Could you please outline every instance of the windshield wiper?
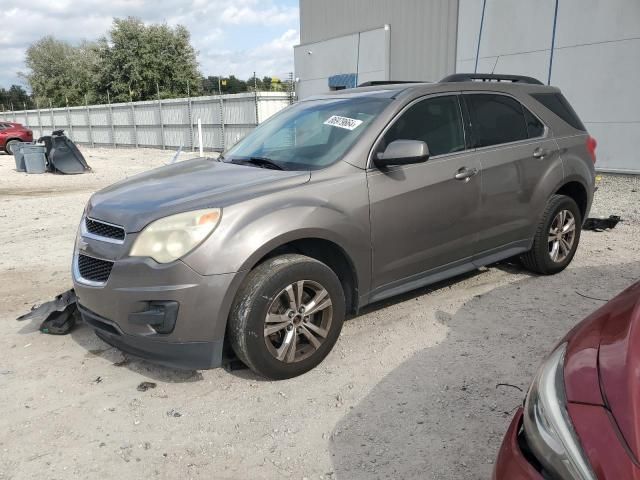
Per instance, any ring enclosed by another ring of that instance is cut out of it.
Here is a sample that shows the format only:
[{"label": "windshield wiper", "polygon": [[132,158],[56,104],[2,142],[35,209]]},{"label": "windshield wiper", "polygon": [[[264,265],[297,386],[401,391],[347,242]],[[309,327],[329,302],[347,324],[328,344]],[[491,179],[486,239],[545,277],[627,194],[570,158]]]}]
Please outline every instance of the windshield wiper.
[{"label": "windshield wiper", "polygon": [[256,156],[254,157],[250,157],[247,159],[232,159],[231,162],[234,163],[241,163],[254,165],[258,167],[263,168],[278,170],[285,170],[282,166],[270,159],[266,157],[260,157]]}]

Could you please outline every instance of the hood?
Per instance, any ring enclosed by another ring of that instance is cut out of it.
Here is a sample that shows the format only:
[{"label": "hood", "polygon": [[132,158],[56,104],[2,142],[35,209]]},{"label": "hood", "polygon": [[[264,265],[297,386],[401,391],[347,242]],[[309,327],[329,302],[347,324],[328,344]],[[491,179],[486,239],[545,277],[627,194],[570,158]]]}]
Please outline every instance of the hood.
[{"label": "hood", "polygon": [[310,172],[275,170],[225,163],[207,159],[198,158],[159,168],[134,176],[101,190],[92,196],[87,207],[87,213],[90,217],[123,226],[128,233],[138,232],[149,223],[159,218],[186,211],[212,207],[223,207],[251,198],[305,183],[310,179]]},{"label": "hood", "polygon": [[620,430],[636,459],[640,458],[640,281],[623,292],[608,304],[610,309],[607,320],[602,327],[598,361],[601,387],[605,403],[609,408]]}]

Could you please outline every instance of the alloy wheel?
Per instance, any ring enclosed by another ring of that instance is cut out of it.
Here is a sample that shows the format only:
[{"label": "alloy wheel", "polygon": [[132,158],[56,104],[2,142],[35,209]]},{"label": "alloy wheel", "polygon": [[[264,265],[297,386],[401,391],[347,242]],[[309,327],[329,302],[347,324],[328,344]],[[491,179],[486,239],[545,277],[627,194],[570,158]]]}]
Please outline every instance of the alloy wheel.
[{"label": "alloy wheel", "polygon": [[305,359],[312,355],[324,342],[330,332],[333,314],[332,300],[327,290],[317,282],[309,280],[300,280],[285,287],[274,299],[269,307],[265,318],[264,333],[265,342],[269,351],[277,360],[287,363],[294,363]]},{"label": "alloy wheel", "polygon": [[558,212],[551,224],[548,236],[549,254],[552,260],[557,263],[561,263],[570,255],[576,236],[576,224],[574,215],[571,211],[564,209]]}]

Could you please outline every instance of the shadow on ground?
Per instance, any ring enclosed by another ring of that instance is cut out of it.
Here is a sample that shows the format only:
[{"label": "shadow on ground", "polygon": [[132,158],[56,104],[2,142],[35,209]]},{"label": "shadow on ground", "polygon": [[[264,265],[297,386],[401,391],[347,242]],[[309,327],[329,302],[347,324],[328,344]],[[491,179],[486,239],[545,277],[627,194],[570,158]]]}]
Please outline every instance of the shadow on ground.
[{"label": "shadow on ground", "polygon": [[[336,477],[342,479],[400,478],[405,479],[465,479],[490,478],[494,459],[513,412],[521,403],[530,381],[544,355],[580,320],[605,302],[580,296],[609,299],[640,277],[640,262],[620,265],[570,269],[551,277],[531,277],[472,298],[452,316],[440,311],[437,318],[450,328],[450,335],[440,345],[419,352],[388,375],[338,423],[333,433],[330,446]],[[501,382],[514,386],[497,386]]]}]

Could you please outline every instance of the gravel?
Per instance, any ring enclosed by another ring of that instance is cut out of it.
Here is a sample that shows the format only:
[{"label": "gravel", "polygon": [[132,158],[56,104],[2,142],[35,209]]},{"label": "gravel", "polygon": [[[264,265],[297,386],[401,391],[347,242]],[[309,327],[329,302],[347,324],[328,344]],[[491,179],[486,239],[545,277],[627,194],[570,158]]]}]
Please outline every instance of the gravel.
[{"label": "gravel", "polygon": [[[608,299],[640,276],[640,177],[602,175],[593,209],[593,215],[619,214],[624,220],[612,231],[584,233],[576,258],[567,270],[553,277],[535,277],[513,265],[500,264],[375,305],[346,323],[335,349],[319,367],[299,378],[280,382],[267,382],[246,370],[179,371],[157,366],[124,354],[100,341],[89,329],[81,325],[70,336],[56,337],[38,333],[37,324],[16,322],[14,318],[69,286],[71,252],[78,221],[89,195],[102,186],[169,161],[174,152],[151,150],[82,149],[96,173],[74,177],[20,174],[12,170],[13,158],[0,154],[0,283],[3,287],[0,311],[0,478],[239,478],[348,479],[395,478],[472,479],[489,477],[501,438],[541,359],[574,324],[604,302],[580,296]],[[157,384],[143,393],[137,390],[142,381]]]}]

